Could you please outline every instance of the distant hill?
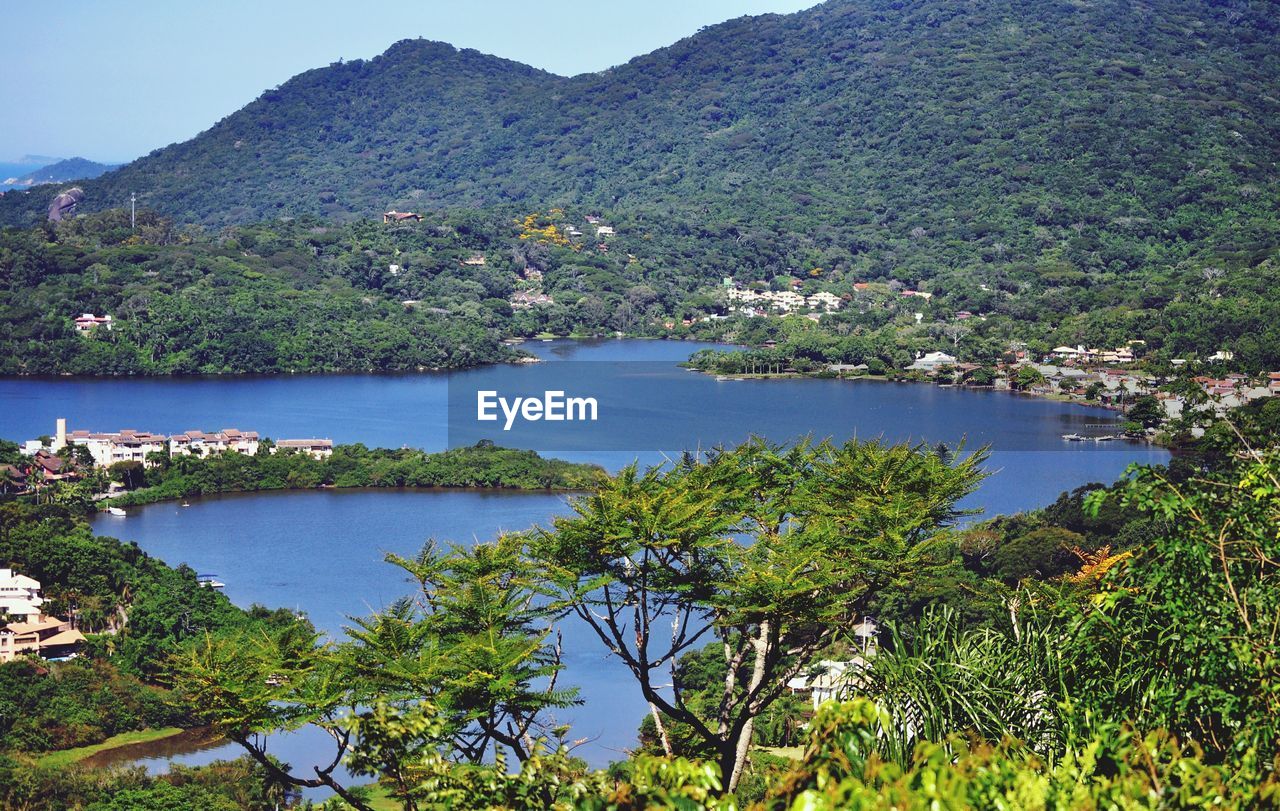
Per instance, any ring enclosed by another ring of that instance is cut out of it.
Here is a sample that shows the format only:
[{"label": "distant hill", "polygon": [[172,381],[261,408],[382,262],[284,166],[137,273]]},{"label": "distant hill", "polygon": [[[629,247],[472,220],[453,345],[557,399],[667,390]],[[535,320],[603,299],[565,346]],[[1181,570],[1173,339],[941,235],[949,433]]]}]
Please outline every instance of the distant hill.
[{"label": "distant hill", "polygon": [[[392,208],[505,207],[525,210],[565,203],[646,215],[683,229],[810,246],[786,256],[785,263],[838,262],[871,274],[914,282],[982,267],[993,280],[1029,278],[1072,288],[1119,273],[1154,273],[1187,261],[1256,263],[1280,245],[1280,18],[1273,4],[1172,0],[1073,2],[1062,0],[833,0],[801,13],[734,19],[606,72],[565,78],[477,52],[421,40],[401,41],[375,59],[330,65],[300,74],[187,142],[162,149],[84,185],[86,210],[123,205],[133,190],[148,206],[178,218],[214,226],[288,215],[364,218]],[[39,220],[53,189],[0,199],[0,223]]]},{"label": "distant hill", "polygon": [[79,180],[96,178],[117,166],[100,163],[77,157],[58,161],[23,175],[6,179],[3,183],[10,186],[34,186],[55,183],[62,183]]}]

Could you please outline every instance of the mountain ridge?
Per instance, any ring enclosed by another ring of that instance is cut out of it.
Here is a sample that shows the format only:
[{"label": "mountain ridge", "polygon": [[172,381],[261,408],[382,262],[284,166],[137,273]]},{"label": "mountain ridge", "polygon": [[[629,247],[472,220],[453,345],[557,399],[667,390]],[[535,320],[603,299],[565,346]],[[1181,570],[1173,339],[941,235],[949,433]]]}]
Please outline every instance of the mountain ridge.
[{"label": "mountain ridge", "polygon": [[[803,12],[733,19],[599,73],[562,77],[496,57],[425,40],[403,40],[372,60],[338,63],[299,74],[187,142],[166,147],[86,185],[85,210],[120,205],[134,189],[144,204],[176,217],[215,226],[280,216],[367,217],[392,208],[508,207],[523,210],[572,203],[663,216],[698,227],[767,228],[809,235],[866,261],[872,272],[927,279],[940,266],[1029,262],[1058,274],[1132,271],[1226,248],[1260,251],[1280,243],[1276,227],[1280,105],[1280,40],[1266,4],[1155,0],[1138,4],[987,0],[960,6],[928,0],[833,0]],[[0,222],[31,222],[44,204],[0,200]]]},{"label": "mountain ridge", "polygon": [[115,165],[101,163],[80,157],[59,160],[19,176],[6,179],[5,184],[15,186],[34,186],[68,182],[83,179],[91,179],[113,169]]}]

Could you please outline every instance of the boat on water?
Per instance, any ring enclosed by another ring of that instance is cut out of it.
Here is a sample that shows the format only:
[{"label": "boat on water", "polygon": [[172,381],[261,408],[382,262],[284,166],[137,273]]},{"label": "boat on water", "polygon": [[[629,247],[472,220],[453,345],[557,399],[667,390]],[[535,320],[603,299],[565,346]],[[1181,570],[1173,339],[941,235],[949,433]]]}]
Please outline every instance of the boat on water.
[{"label": "boat on water", "polygon": [[225,583],[217,579],[215,574],[198,574],[197,579],[200,586],[215,589],[221,589],[225,588]]},{"label": "boat on water", "polygon": [[126,516],[126,512],[123,508],[112,506],[107,508],[107,512],[112,515],[122,517]]},{"label": "boat on water", "polygon": [[1119,438],[1119,437],[1112,435],[1102,435],[1093,438],[1095,442],[1102,442],[1113,441]]},{"label": "boat on water", "polygon": [[1068,441],[1084,441],[1087,437],[1077,434],[1073,433],[1070,433],[1062,435],[1062,439]]},{"label": "boat on water", "polygon": [[190,503],[183,501],[180,505],[180,507],[191,507]]}]

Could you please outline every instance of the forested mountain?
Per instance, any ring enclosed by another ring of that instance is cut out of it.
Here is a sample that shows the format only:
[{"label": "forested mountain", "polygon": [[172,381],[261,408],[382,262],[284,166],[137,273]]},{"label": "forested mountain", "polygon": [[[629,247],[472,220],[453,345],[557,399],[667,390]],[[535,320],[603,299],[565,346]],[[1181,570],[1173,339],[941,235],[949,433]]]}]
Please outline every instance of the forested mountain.
[{"label": "forested mountain", "polygon": [[[388,209],[572,204],[666,216],[699,230],[738,230],[745,240],[793,233],[881,275],[928,279],[944,268],[1031,266],[1050,283],[1084,283],[1090,275],[1147,270],[1198,255],[1249,262],[1280,243],[1276,214],[1280,147],[1280,20],[1270,2],[989,0],[961,4],[929,0],[834,0],[804,12],[732,20],[609,71],[566,78],[440,43],[404,40],[373,60],[334,64],[295,77],[191,140],[156,152],[86,185],[86,208],[118,206],[135,190],[146,205],[184,221],[224,224],[284,215],[368,216]],[[46,190],[0,200],[0,222],[29,222],[48,203]]]},{"label": "forested mountain", "polygon": [[[944,345],[967,361],[989,362],[1015,341],[1115,346],[1136,338],[1164,357],[1232,352],[1247,372],[1274,368],[1280,357],[1274,278],[1280,263],[1280,20],[1273,3],[1158,0],[1144,3],[983,0],[967,3],[834,0],[804,12],[732,20],[609,71],[568,78],[439,43],[406,39],[373,60],[330,65],[295,77],[196,137],[87,182],[79,213],[115,212],[81,225],[8,231],[0,240],[0,321],[6,373],[57,371],[130,373],[390,369],[463,365],[503,357],[499,338],[542,334],[686,334],[752,342],[797,329],[774,319],[712,332],[703,320],[725,311],[712,289],[724,277],[849,296],[860,281],[929,291],[931,303],[856,294],[851,306],[821,327],[853,348],[811,353],[815,362],[860,362],[874,356],[899,367],[920,351]],[[213,328],[189,296],[207,286],[272,287],[245,295],[242,321]],[[0,197],[0,223],[36,225],[58,186]],[[70,318],[88,310],[113,312],[122,326],[90,343],[73,334]],[[140,209],[169,223],[164,234],[98,233],[120,227],[133,191]],[[593,211],[618,229],[605,246],[579,230]],[[963,311],[981,315],[963,340],[943,341],[950,322]],[[524,291],[553,296],[554,306],[509,308]],[[390,208],[427,217],[385,226],[375,218]],[[195,315],[169,318],[166,307],[183,302]],[[487,268],[464,264],[476,251],[487,254]],[[311,337],[286,347],[300,322]]]},{"label": "forested mountain", "polygon": [[78,157],[54,162],[19,177],[6,179],[6,184],[18,186],[34,186],[53,183],[60,183],[74,180],[95,178],[116,167],[112,165],[100,163]]}]

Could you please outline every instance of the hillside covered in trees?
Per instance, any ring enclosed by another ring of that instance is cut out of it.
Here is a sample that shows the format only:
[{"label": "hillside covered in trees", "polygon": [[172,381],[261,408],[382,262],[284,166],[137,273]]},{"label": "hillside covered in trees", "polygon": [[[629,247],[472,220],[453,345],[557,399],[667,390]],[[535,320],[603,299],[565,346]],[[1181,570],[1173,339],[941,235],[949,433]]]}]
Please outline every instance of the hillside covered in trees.
[{"label": "hillside covered in trees", "polygon": [[[608,71],[567,78],[441,43],[405,40],[373,60],[334,64],[299,75],[198,135],[84,185],[88,209],[121,206],[135,190],[145,205],[179,219],[219,225],[301,213],[339,219],[404,209],[579,204],[662,217],[695,233],[730,233],[750,243],[802,241],[836,262],[912,282],[959,273],[995,283],[1029,272],[1048,284],[1079,287],[1128,273],[1154,274],[1191,256],[1254,262],[1280,242],[1276,217],[1280,54],[1277,21],[1271,4],[1159,0],[1140,4],[991,0],[968,4],[834,0],[803,12],[732,20]],[[0,222],[32,223],[48,203],[48,190],[4,197]]]}]

